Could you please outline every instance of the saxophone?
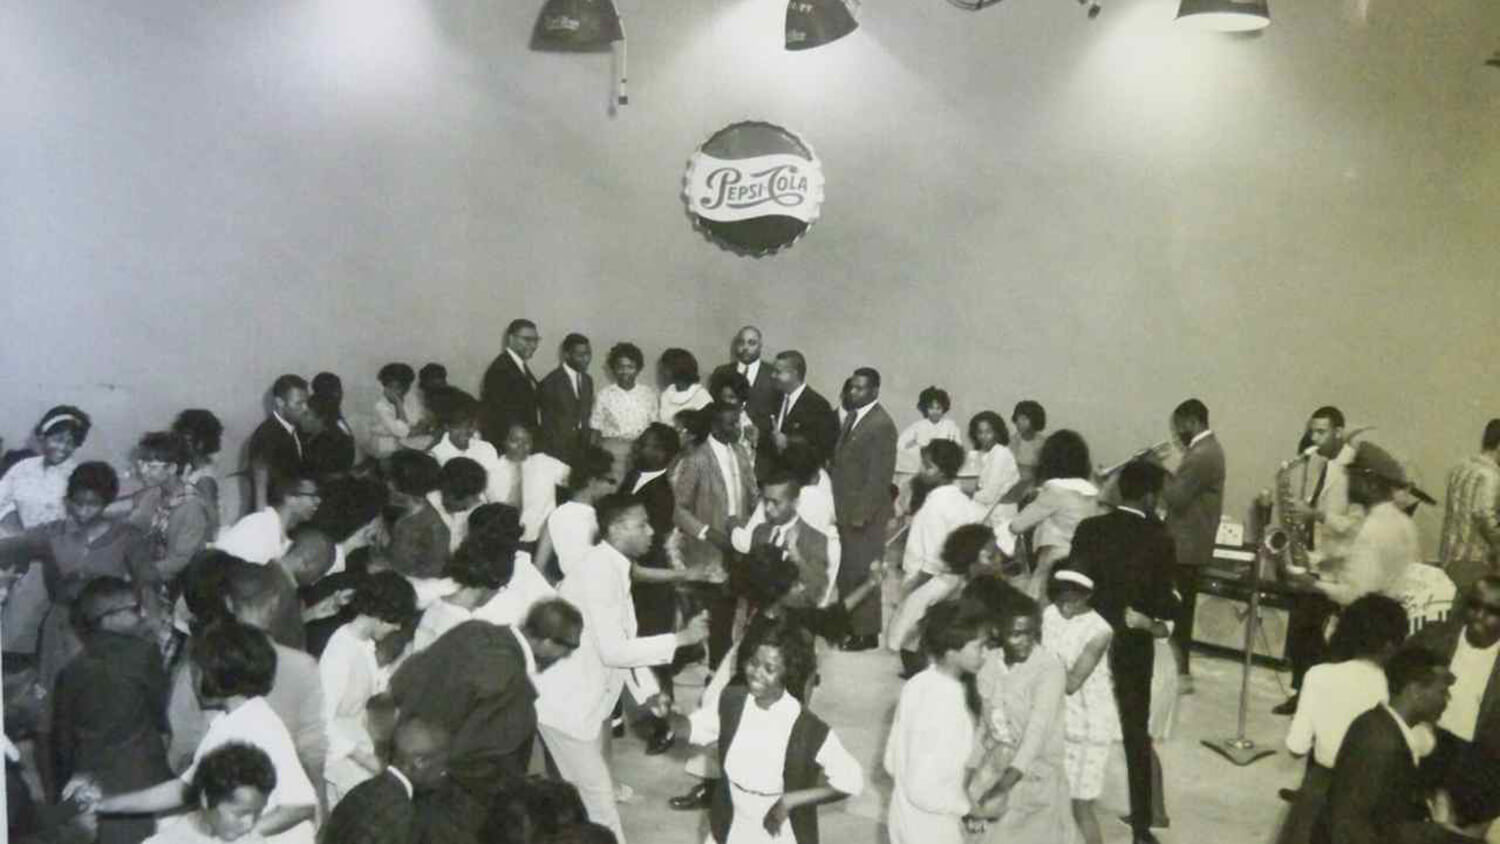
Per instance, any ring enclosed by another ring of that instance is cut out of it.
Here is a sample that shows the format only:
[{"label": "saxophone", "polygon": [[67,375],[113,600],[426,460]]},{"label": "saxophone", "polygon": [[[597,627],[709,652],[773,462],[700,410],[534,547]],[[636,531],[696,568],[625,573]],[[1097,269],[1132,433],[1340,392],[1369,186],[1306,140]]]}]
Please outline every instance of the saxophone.
[{"label": "saxophone", "polygon": [[1309,572],[1308,524],[1292,516],[1292,504],[1294,500],[1291,481],[1292,470],[1310,458],[1312,453],[1304,453],[1282,464],[1276,475],[1276,486],[1275,505],[1281,529],[1286,537],[1281,544],[1281,556],[1287,568],[1304,573]]}]

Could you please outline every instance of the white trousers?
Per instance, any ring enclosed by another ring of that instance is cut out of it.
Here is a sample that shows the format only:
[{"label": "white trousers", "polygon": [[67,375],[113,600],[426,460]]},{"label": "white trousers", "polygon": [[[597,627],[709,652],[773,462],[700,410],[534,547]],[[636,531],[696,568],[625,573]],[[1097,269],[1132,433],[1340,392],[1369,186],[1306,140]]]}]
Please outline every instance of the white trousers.
[{"label": "white trousers", "polygon": [[539,731],[557,769],[562,778],[575,786],[579,792],[590,820],[607,827],[615,834],[618,844],[626,843],[615,799],[615,788],[607,757],[607,741],[610,734],[610,725],[606,720],[596,738],[587,740],[578,739],[546,724],[539,724]]}]

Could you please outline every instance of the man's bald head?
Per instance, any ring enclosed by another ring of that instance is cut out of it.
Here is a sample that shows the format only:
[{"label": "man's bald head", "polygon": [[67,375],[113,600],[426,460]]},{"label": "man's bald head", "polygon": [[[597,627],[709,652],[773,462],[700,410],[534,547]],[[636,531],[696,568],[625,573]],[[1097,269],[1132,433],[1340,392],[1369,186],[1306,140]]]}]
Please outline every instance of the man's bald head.
[{"label": "man's bald head", "polygon": [[762,351],[762,334],[759,328],[752,325],[746,325],[741,328],[735,336],[732,346],[732,355],[736,361],[747,365],[760,359]]},{"label": "man's bald head", "polygon": [[416,717],[403,719],[395,729],[393,763],[418,789],[430,788],[437,785],[445,775],[451,738],[449,732],[441,726]]}]

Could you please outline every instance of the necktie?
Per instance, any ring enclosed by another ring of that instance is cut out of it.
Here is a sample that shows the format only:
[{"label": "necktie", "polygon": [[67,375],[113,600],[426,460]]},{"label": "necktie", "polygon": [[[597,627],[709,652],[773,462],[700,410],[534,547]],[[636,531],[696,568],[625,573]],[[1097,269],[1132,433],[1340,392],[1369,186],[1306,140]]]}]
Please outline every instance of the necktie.
[{"label": "necktie", "polygon": [[784,548],[785,541],[784,526],[777,526],[773,528],[771,539],[771,544],[776,547],[780,548]]},{"label": "necktie", "polygon": [[568,375],[569,373],[570,382],[576,399],[580,398],[579,374],[570,369]]},{"label": "necktie", "polygon": [[855,425],[857,414],[855,411],[849,411],[846,414],[841,430],[839,442],[842,444],[848,439]]},{"label": "necktie", "polygon": [[748,364],[742,363],[738,363],[738,372],[739,374],[748,378]]},{"label": "necktie", "polygon": [[777,430],[781,431],[790,409],[790,396],[784,396],[781,412],[777,420]]}]

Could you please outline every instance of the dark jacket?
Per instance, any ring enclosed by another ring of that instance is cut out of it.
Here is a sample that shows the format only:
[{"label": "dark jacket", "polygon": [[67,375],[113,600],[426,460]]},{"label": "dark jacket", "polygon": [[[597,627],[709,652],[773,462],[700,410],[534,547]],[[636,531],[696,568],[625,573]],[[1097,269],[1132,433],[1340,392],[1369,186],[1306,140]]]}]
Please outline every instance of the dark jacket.
[{"label": "dark jacket", "polygon": [[247,464],[253,479],[255,467],[262,466],[266,468],[271,482],[284,481],[300,474],[306,470],[306,443],[302,434],[294,427],[292,432],[288,432],[273,414],[262,421],[252,434],[246,446]]},{"label": "dark jacket", "polygon": [[592,377],[586,373],[580,373],[578,393],[575,395],[571,380],[562,365],[542,378],[538,394],[541,425],[541,449],[567,463],[576,461],[589,441],[589,423],[595,399],[595,389]]},{"label": "dark jacket", "polygon": [[1326,803],[1313,832],[1313,844],[1403,844],[1474,841],[1431,824],[1425,799],[1427,794],[1410,750],[1393,716],[1383,705],[1357,716],[1346,734],[1339,751]]},{"label": "dark jacket", "polygon": [[502,351],[489,366],[483,378],[480,394],[480,428],[484,438],[499,448],[512,424],[520,421],[536,432],[540,423],[538,399],[539,386],[533,374],[518,367],[508,350]]},{"label": "dark jacket", "polygon": [[[814,787],[818,784],[821,768],[815,760],[830,730],[821,720],[803,707],[794,725],[788,742],[784,767],[784,791],[789,792]],[[721,766],[727,757],[736,734],[744,707],[751,704],[746,687],[734,686],[725,689],[720,700],[720,738],[718,742]],[[732,802],[727,777],[720,777],[715,786],[710,812],[710,826],[714,839],[721,844],[726,842],[734,819]],[[790,811],[789,822],[796,844],[815,844],[819,841],[816,806],[806,806]],[[759,826],[763,819],[745,819]]]},{"label": "dark jacket", "polygon": [[392,678],[389,692],[403,716],[416,716],[445,727],[452,735],[449,775],[474,792],[485,793],[498,785],[503,776],[506,758],[530,741],[536,730],[535,691],[527,675],[524,651],[511,627],[470,620],[450,630],[424,650],[407,659]]},{"label": "dark jacket", "polygon": [[1117,509],[1109,513],[1083,520],[1075,531],[1071,553],[1071,566],[1088,575],[1094,582],[1092,606],[1119,634],[1150,636],[1147,631],[1134,631],[1125,626],[1125,609],[1132,608],[1159,621],[1176,618],[1179,602],[1173,591],[1173,566],[1177,558],[1172,537],[1162,523],[1152,517]]},{"label": "dark jacket", "polygon": [[392,568],[408,577],[441,577],[451,556],[449,548],[451,532],[433,504],[429,501],[418,511],[402,518],[393,526],[391,544],[388,552]]},{"label": "dark jacket", "polygon": [[339,802],[324,825],[320,837],[321,844],[411,844],[414,815],[413,801],[405,786],[389,769],[379,775],[360,784],[346,794]]},{"label": "dark jacket", "polygon": [[836,445],[830,473],[833,489],[837,523],[842,526],[863,526],[872,523],[884,524],[891,517],[893,505],[890,490],[895,468],[898,434],[895,424],[883,407],[877,404],[865,414],[846,436],[841,436]]},{"label": "dark jacket", "polygon": [[[644,567],[662,569],[671,568],[665,545],[674,528],[675,498],[669,471],[647,482],[637,494],[645,505],[648,522],[653,530],[650,548],[638,562]],[[631,585],[631,594],[637,617],[638,633],[643,636],[672,632],[676,607],[675,590],[672,584],[636,582]],[[641,474],[639,470],[631,470],[618,488],[620,492],[632,493]]]},{"label": "dark jacket", "polygon": [[[820,462],[825,464],[832,459],[839,434],[839,421],[837,415],[828,401],[810,386],[806,386],[786,417],[781,423],[780,432],[790,437],[796,436],[805,439],[812,447],[819,457]],[[778,397],[773,413],[771,427],[763,435],[757,454],[775,455],[772,432],[776,430],[776,417],[780,414],[783,397]]]},{"label": "dark jacket", "polygon": [[1211,560],[1222,511],[1226,468],[1224,452],[1215,435],[1211,433],[1186,451],[1175,475],[1168,480],[1161,494],[1167,511],[1166,524],[1176,544],[1177,560],[1181,565],[1205,566]]}]

